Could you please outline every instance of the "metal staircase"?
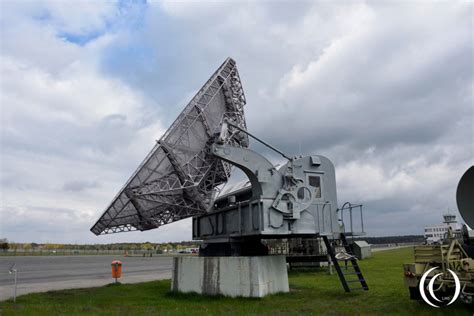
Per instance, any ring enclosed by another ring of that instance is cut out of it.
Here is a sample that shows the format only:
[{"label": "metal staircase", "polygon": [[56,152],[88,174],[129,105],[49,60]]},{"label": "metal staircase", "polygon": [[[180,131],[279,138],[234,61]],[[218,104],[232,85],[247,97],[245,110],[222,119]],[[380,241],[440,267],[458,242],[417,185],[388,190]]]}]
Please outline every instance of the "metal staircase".
[{"label": "metal staircase", "polygon": [[[333,263],[343,287],[346,292],[350,292],[356,290],[368,290],[368,286],[366,282],[358,264],[357,260],[353,254],[350,246],[347,241],[344,233],[340,233],[340,239],[346,252],[350,257],[346,262],[344,271],[339,264],[339,260],[336,258],[335,249],[334,245],[329,240],[327,236],[322,236],[327,249],[327,252],[331,259],[332,263]],[[351,287],[352,284],[361,285],[359,286]],[[346,265],[348,260],[352,264]],[[357,278],[356,280],[352,277],[354,274]]]}]

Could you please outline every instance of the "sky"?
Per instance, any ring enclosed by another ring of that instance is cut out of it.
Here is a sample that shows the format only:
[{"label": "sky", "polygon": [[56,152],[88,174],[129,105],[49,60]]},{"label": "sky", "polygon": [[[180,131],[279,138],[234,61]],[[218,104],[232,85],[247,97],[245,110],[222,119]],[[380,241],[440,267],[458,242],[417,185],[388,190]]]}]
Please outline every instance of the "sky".
[{"label": "sky", "polygon": [[[89,230],[128,178],[194,94],[228,56],[236,60],[247,100],[246,117],[249,131],[288,153],[325,155],[335,163],[339,204],[349,201],[364,204],[364,227],[369,236],[423,234],[423,226],[442,222],[441,216],[449,210],[458,215],[455,199],[456,184],[474,160],[474,126],[473,67],[474,61],[473,4],[467,1],[421,2],[340,1],[336,2],[276,1],[71,1],[7,1],[0,1],[1,55],[0,89],[1,137],[0,237],[17,242],[97,243],[150,241],[155,242],[191,240],[191,223],[188,219],[150,231],[95,236]],[[275,154],[254,146],[276,163],[282,162]]]}]

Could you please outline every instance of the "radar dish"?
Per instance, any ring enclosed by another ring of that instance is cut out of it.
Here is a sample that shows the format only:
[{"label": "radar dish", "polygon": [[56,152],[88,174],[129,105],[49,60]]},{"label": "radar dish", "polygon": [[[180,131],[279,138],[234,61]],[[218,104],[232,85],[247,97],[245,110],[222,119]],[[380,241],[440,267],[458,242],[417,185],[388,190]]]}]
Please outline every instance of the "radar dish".
[{"label": "radar dish", "polygon": [[462,217],[468,226],[474,229],[474,166],[471,166],[464,174],[461,178],[458,185],[456,195],[458,209]]},{"label": "radar dish", "polygon": [[[91,230],[95,235],[136,230],[145,231],[189,217],[203,214],[210,207],[219,185],[227,181],[231,170],[230,164],[214,157],[209,150],[215,135],[225,120],[246,130],[246,126],[243,107],[246,103],[235,61],[228,58],[197,93],[162,137],[110,204]],[[248,147],[248,135],[229,126],[227,141],[235,146]]]}]

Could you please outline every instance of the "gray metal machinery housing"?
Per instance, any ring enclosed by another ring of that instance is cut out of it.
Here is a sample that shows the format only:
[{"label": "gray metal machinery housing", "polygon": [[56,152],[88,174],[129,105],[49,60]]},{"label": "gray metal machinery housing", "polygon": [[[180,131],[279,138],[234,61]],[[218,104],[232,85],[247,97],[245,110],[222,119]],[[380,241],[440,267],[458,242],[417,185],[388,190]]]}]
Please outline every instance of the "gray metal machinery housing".
[{"label": "gray metal machinery housing", "polygon": [[[337,210],[337,198],[334,167],[330,160],[325,157],[317,155],[303,157],[292,159],[284,165],[277,169],[265,158],[256,152],[243,148],[236,148],[230,145],[213,145],[213,154],[239,168],[248,176],[250,185],[236,191],[227,193],[217,198],[212,209],[206,214],[193,218],[193,239],[203,240],[207,243],[221,243],[230,247],[232,243],[244,242],[254,239],[287,238],[321,235],[331,236],[340,232]],[[233,254],[257,254],[254,249],[247,244],[242,250],[238,245],[236,249],[227,248],[218,250],[214,255]],[[212,255],[204,247],[204,254]],[[218,247],[213,245],[214,250]]]}]

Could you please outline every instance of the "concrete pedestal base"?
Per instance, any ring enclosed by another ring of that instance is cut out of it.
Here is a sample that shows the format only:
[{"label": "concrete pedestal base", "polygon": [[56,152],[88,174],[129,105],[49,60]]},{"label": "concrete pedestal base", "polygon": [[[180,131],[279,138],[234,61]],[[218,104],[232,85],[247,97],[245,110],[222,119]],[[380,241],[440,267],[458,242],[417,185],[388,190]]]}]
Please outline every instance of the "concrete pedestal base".
[{"label": "concrete pedestal base", "polygon": [[173,269],[171,290],[181,292],[195,292],[200,294],[215,295],[221,294],[226,296],[261,297],[271,294],[281,292],[289,292],[288,279],[285,256],[281,256],[227,257],[201,257],[184,256],[173,258]]}]

